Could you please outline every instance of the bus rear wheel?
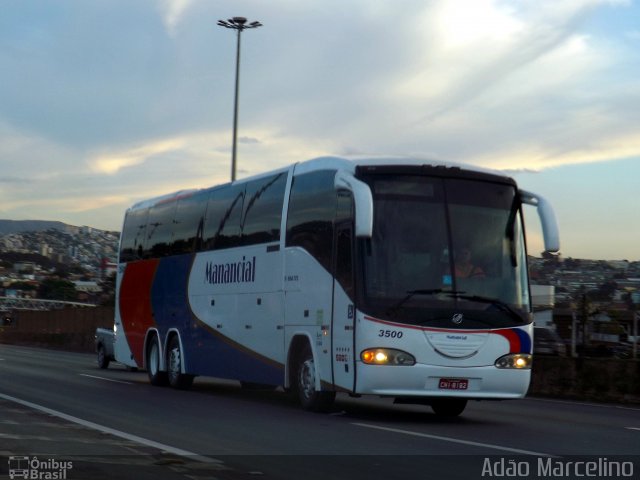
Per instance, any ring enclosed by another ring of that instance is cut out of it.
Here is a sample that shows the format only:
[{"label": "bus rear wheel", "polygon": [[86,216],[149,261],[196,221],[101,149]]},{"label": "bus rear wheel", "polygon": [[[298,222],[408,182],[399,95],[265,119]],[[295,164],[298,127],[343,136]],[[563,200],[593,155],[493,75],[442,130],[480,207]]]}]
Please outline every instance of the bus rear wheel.
[{"label": "bus rear wheel", "polygon": [[161,351],[159,341],[157,335],[153,335],[150,339],[146,354],[146,364],[148,376],[150,383],[155,386],[163,386],[168,383],[167,374],[166,372],[160,370]]},{"label": "bus rear wheel", "polygon": [[194,376],[182,373],[183,362],[182,358],[182,354],[178,337],[174,335],[169,342],[167,364],[167,373],[169,385],[174,388],[181,389],[186,389],[190,388],[193,382]]},{"label": "bus rear wheel", "polygon": [[455,417],[460,415],[464,410],[467,404],[467,399],[451,398],[434,399],[430,405],[435,414],[439,416],[446,417]]},{"label": "bus rear wheel", "polygon": [[295,381],[295,385],[300,403],[304,409],[312,411],[323,411],[327,409],[332,405],[335,398],[335,392],[329,391],[318,391],[316,388],[316,370],[313,355],[310,347],[306,345],[299,358],[296,371]]}]

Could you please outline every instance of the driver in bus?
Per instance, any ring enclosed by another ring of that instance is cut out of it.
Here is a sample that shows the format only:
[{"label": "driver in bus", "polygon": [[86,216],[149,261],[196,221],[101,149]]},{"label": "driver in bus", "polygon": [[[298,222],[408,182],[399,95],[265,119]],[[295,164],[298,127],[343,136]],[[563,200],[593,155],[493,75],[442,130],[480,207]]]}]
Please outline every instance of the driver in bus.
[{"label": "driver in bus", "polygon": [[458,251],[455,258],[455,274],[456,278],[472,278],[485,277],[485,273],[481,267],[473,264],[472,259],[472,253],[470,248],[465,246]]}]

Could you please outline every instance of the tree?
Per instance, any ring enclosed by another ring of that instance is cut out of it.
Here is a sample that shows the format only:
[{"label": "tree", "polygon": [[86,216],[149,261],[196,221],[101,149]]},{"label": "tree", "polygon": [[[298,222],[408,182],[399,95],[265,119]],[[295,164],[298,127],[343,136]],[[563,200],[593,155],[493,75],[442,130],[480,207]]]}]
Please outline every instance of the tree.
[{"label": "tree", "polygon": [[589,291],[589,296],[594,300],[602,302],[609,302],[612,300],[615,293],[618,288],[618,284],[614,281],[607,281],[599,286],[596,290]]},{"label": "tree", "polygon": [[39,288],[38,293],[39,298],[44,299],[67,301],[73,301],[77,300],[77,292],[73,283],[69,281],[60,279],[49,278],[42,281]]},{"label": "tree", "polygon": [[582,345],[581,349],[583,357],[588,345],[588,333],[591,317],[598,312],[593,306],[590,296],[590,294],[583,285],[577,293],[575,298],[577,305],[577,319],[579,324],[581,335]]},{"label": "tree", "polygon": [[17,282],[12,282],[8,288],[15,290],[26,291],[32,291],[37,289],[36,285],[30,283],[19,281]]},{"label": "tree", "polygon": [[101,305],[108,306],[115,306],[115,296],[116,276],[115,272],[110,275],[102,280],[101,284],[103,292],[103,300],[101,301]]},{"label": "tree", "polygon": [[574,259],[570,257],[564,260],[564,267],[568,269],[579,269],[581,265],[581,261],[578,259]]}]

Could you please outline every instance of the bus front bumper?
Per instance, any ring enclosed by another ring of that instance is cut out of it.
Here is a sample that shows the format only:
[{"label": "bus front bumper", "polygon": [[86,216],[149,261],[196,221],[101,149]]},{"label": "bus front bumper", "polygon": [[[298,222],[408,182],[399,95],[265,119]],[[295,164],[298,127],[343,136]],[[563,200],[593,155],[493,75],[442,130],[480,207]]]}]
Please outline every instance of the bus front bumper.
[{"label": "bus front bumper", "polygon": [[357,369],[356,394],[366,394],[399,397],[453,397],[483,399],[515,399],[524,397],[528,389],[531,376],[531,369],[499,369],[494,366],[464,367],[451,367],[417,364],[410,366],[392,366],[368,365],[358,362]]}]

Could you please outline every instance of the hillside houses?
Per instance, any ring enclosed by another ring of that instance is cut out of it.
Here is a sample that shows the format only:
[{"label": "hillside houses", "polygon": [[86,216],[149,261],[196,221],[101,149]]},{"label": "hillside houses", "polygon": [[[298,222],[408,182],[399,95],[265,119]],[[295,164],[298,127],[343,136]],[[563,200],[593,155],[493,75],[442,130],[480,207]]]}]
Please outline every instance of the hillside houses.
[{"label": "hillside houses", "polygon": [[63,228],[50,228],[40,231],[19,231],[0,235],[0,296],[17,297],[36,297],[43,282],[48,279],[55,278],[71,283],[77,294],[77,301],[99,302],[104,297],[102,283],[115,272],[115,266],[119,234],[86,227],[75,227],[62,224]]},{"label": "hillside houses", "polygon": [[554,287],[553,314],[547,311],[544,323],[553,326],[564,340],[568,342],[572,340],[580,345],[586,337],[586,348],[599,349],[602,354],[611,353],[622,347],[628,348],[634,337],[634,321],[640,309],[640,262],[566,259],[554,258],[529,258],[532,283]]}]

